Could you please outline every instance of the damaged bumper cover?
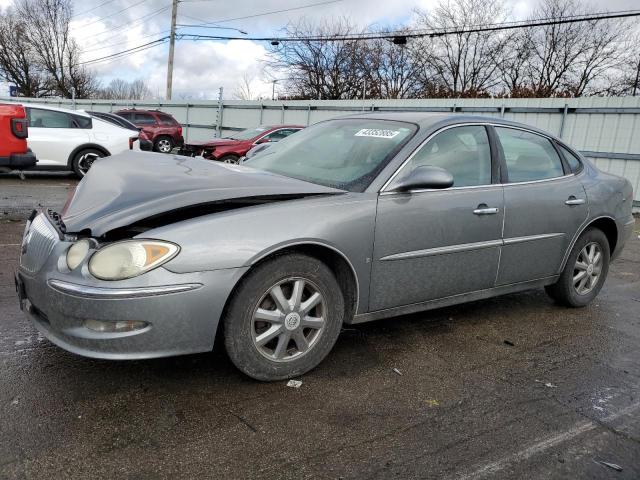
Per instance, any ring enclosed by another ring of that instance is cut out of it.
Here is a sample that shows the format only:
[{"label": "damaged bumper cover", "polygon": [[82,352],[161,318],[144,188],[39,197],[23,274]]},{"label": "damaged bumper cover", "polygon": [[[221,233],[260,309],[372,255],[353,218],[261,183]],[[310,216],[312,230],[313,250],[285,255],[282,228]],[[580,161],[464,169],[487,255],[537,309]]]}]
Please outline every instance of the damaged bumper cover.
[{"label": "damaged bumper cover", "polygon": [[[91,277],[85,265],[73,271],[66,269],[66,252],[72,243],[53,235],[55,228],[44,214],[39,214],[25,232],[20,267],[16,275],[16,284],[21,305],[38,330],[53,343],[71,352],[88,357],[108,359],[142,359],[208,351],[212,349],[219,320],[232,286],[247,269],[243,268],[185,273],[175,273],[161,267],[140,276],[120,281],[101,281]],[[128,322],[137,325],[136,329],[121,331],[114,329],[96,329],[96,325],[124,325]]]}]

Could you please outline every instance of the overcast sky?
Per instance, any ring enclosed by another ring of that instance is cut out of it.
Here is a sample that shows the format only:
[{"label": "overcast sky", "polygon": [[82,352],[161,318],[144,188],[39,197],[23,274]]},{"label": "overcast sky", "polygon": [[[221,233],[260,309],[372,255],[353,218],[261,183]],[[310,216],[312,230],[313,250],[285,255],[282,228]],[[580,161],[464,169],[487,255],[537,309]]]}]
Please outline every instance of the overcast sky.
[{"label": "overcast sky", "polygon": [[[287,23],[299,21],[303,17],[312,22],[320,22],[324,19],[339,16],[346,16],[360,26],[395,26],[408,23],[415,8],[430,9],[438,0],[339,0],[330,4],[313,6],[287,12],[228,21],[230,19],[319,3],[327,0],[183,0],[178,6],[178,24],[191,24],[214,22],[221,26],[244,30],[251,36],[275,36]],[[266,44],[246,41],[194,41],[180,40],[176,45],[173,85],[173,98],[215,99],[220,86],[224,87],[224,98],[232,98],[240,79],[245,76],[252,81],[253,94],[270,95],[271,85],[262,65],[266,52]],[[170,27],[171,0],[75,0],[75,15],[72,22],[72,33],[83,49],[82,60],[91,60],[144,44],[166,35]],[[165,92],[168,45],[164,44],[120,59],[93,64],[91,67],[105,84],[117,77],[129,79],[144,78],[155,94],[163,97]],[[638,0],[597,0],[590,3],[596,11],[639,8]],[[516,18],[525,18],[530,12],[537,0],[506,0]],[[183,27],[177,31],[185,33],[240,35],[233,30],[190,28]],[[0,0],[0,8],[9,6],[13,0]]]}]

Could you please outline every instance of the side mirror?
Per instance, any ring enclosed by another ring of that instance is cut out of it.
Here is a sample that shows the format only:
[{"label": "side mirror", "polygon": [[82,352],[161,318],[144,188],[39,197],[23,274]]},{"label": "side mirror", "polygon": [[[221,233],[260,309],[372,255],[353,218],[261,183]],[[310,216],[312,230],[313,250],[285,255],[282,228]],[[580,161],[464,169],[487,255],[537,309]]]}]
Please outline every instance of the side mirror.
[{"label": "side mirror", "polygon": [[419,166],[414,169],[406,176],[396,182],[393,191],[407,191],[423,189],[445,189],[454,185],[454,177],[446,170],[442,168],[433,166]]}]

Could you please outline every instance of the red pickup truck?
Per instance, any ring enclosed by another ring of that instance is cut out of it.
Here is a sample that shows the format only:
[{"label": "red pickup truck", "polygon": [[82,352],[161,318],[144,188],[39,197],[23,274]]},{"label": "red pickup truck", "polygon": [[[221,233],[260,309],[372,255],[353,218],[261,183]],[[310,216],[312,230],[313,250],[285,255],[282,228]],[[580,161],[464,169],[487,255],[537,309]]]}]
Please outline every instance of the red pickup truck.
[{"label": "red pickup truck", "polygon": [[21,170],[33,167],[37,162],[36,157],[27,146],[28,124],[24,107],[19,104],[0,104],[0,170]]}]

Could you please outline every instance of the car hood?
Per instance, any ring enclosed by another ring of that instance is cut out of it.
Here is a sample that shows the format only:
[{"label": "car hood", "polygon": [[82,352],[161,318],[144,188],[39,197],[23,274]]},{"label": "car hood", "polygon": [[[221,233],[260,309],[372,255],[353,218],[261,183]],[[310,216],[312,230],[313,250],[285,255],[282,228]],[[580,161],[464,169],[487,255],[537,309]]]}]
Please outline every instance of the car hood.
[{"label": "car hood", "polygon": [[212,139],[214,140],[189,142],[185,145],[196,147],[214,147],[236,145],[245,141],[230,139]]},{"label": "car hood", "polygon": [[96,161],[89,172],[78,185],[72,197],[63,210],[62,219],[68,233],[90,230],[92,235],[100,236],[114,229],[157,215],[194,206],[218,203],[235,199],[249,199],[253,197],[290,197],[324,194],[338,194],[344,191],[307,182],[239,165],[223,164],[198,158],[142,152],[127,152]]}]

